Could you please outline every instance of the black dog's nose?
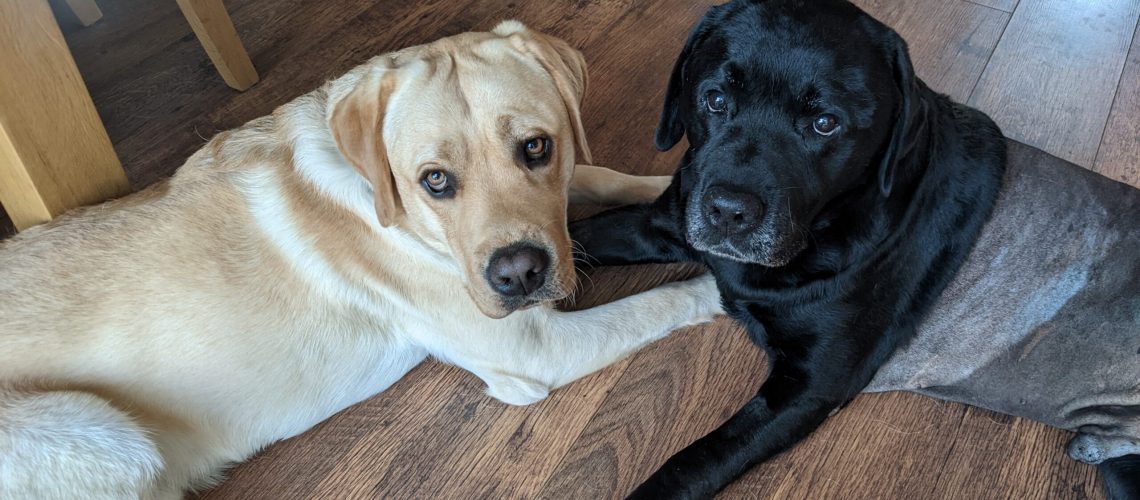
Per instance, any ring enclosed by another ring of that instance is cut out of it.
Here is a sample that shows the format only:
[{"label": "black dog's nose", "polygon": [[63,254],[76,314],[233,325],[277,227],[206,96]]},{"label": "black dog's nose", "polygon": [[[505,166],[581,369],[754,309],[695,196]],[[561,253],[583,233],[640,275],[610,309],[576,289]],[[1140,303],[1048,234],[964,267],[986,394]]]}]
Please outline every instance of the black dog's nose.
[{"label": "black dog's nose", "polygon": [[731,191],[715,187],[709,189],[704,198],[704,208],[705,216],[709,224],[727,234],[735,234],[754,230],[764,214],[764,205],[757,197],[750,194]]},{"label": "black dog's nose", "polygon": [[497,250],[491,257],[486,273],[486,278],[492,289],[504,296],[525,296],[535,291],[544,284],[550,261],[549,255],[545,250],[529,245],[514,245]]}]

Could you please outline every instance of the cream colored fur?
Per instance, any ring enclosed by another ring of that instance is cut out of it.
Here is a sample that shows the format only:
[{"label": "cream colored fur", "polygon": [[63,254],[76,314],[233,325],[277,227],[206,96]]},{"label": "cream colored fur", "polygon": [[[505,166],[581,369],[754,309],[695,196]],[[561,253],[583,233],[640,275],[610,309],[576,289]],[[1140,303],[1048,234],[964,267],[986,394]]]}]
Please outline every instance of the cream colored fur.
[{"label": "cream colored fur", "polygon": [[[468,33],[380,57],[238,129],[220,134],[189,158],[171,180],[125,199],[77,211],[0,243],[0,498],[172,498],[216,482],[224,468],[279,440],[301,433],[331,415],[385,389],[429,355],[464,368],[486,382],[488,394],[509,404],[530,404],[550,391],[611,363],[679,327],[704,321],[721,312],[716,287],[708,277],[671,284],[592,309],[563,313],[550,305],[575,287],[565,216],[567,199],[606,203],[645,202],[668,185],[668,178],[637,178],[597,167],[574,166],[575,148],[589,161],[577,109],[586,84],[581,56],[560,41],[507,22],[491,33]],[[546,246],[552,255],[552,284],[538,302],[515,308],[498,300],[481,275],[491,250],[522,238]],[[547,133],[556,146],[549,166],[528,170],[513,160],[519,136]],[[460,179],[456,197],[444,200],[428,196],[420,182],[425,168],[446,168]],[[354,118],[380,116],[361,127],[346,126],[345,111]],[[345,155],[363,158],[364,165],[352,165]]]}]

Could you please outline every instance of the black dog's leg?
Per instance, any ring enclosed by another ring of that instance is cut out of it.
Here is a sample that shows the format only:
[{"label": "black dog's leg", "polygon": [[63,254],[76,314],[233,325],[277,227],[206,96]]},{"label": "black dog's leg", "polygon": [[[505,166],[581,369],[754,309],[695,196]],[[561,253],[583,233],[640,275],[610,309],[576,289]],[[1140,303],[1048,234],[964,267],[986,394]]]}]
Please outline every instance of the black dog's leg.
[{"label": "black dog's leg", "polygon": [[674,216],[663,211],[655,204],[648,205],[634,205],[612,209],[589,218],[569,223],[569,229],[572,240],[576,243],[575,253],[587,263],[597,265],[613,265],[680,262],[692,259],[682,238],[678,235]]},{"label": "black dog's leg", "polygon": [[[857,375],[840,375],[830,370],[826,373],[812,373],[805,371],[800,363],[777,360],[769,377],[755,397],[725,424],[673,456],[628,497],[634,499],[685,499],[710,498],[723,487],[753,466],[789,448],[812,432],[835,410],[847,403],[868,381]],[[827,355],[815,359],[844,360]]]}]

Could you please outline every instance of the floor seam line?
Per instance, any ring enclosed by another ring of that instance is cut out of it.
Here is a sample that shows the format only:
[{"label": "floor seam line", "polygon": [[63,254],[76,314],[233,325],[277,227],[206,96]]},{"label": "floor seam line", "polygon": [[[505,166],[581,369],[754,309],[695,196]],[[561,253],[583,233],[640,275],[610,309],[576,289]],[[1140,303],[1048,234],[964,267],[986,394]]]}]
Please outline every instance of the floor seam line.
[{"label": "floor seam line", "polygon": [[1119,97],[1126,72],[1129,66],[1129,57],[1137,47],[1135,42],[1137,33],[1140,32],[1140,16],[1138,16],[1137,22],[1132,34],[1128,47],[1125,52],[1124,64],[1121,69],[1114,92],[1098,141],[1096,150],[1092,158],[1091,164],[1088,168],[1097,173],[1097,168],[1102,148],[1104,144],[1104,137],[1112,117]]}]

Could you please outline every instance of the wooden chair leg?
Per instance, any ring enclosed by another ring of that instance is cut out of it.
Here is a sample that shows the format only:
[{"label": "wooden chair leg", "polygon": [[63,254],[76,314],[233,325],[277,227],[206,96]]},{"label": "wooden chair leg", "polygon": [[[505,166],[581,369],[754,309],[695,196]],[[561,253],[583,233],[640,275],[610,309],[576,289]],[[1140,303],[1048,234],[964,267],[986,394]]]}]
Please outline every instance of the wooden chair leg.
[{"label": "wooden chair leg", "polygon": [[67,5],[83,26],[89,26],[93,24],[102,17],[102,13],[98,6],[94,0],[66,0]]},{"label": "wooden chair leg", "polygon": [[228,86],[240,91],[246,90],[258,81],[259,77],[235,30],[231,20],[221,0],[177,0],[178,5],[216,68]]},{"label": "wooden chair leg", "polygon": [[44,222],[71,208],[103,201],[129,192],[129,184],[46,0],[21,0],[17,1],[0,1],[0,68],[4,69],[0,82],[0,200],[18,230]]}]

